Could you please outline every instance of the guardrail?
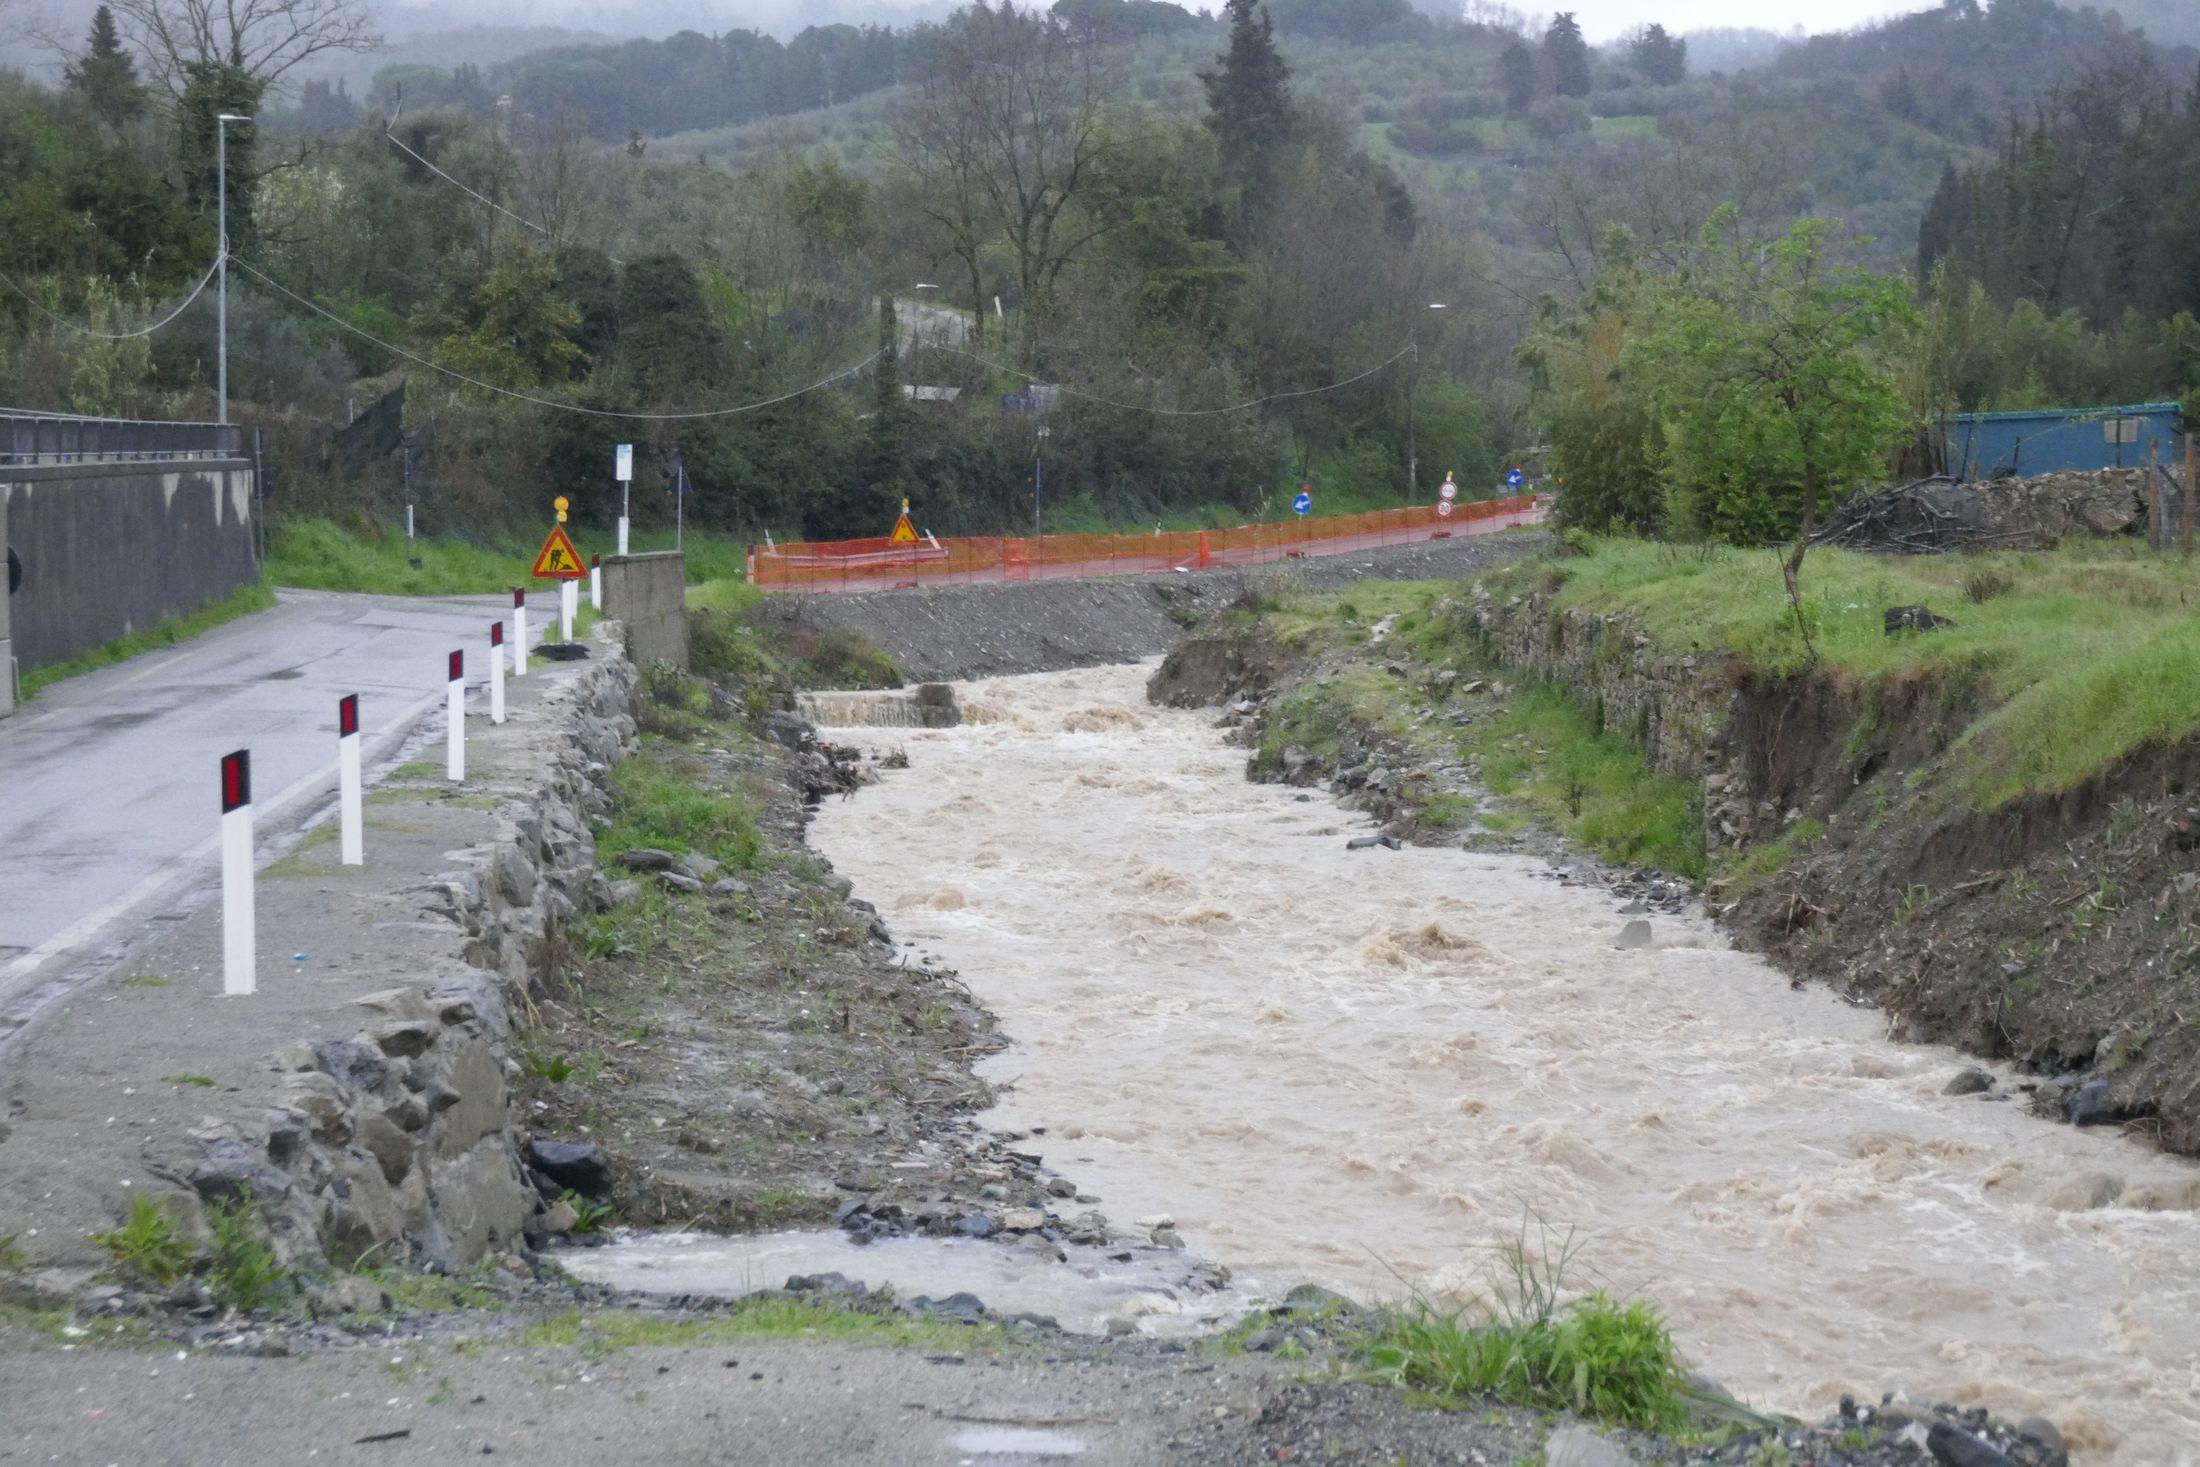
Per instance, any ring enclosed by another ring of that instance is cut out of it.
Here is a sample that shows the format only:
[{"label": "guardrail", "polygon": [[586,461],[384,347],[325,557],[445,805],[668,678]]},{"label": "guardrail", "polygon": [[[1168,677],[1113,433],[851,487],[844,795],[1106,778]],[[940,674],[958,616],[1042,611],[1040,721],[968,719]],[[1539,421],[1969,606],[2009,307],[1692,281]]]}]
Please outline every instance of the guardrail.
[{"label": "guardrail", "polygon": [[1353,515],[1146,535],[1078,535],[1029,537],[927,537],[910,543],[884,539],[751,545],[748,556],[748,580],[767,592],[824,592],[893,589],[928,585],[1085,578],[1252,565],[1489,532],[1542,520],[1538,495],[1453,503],[1448,515],[1431,505]]},{"label": "guardrail", "polygon": [[239,427],[233,424],[106,418],[0,408],[0,464],[17,466],[90,462],[232,458],[241,456]]}]

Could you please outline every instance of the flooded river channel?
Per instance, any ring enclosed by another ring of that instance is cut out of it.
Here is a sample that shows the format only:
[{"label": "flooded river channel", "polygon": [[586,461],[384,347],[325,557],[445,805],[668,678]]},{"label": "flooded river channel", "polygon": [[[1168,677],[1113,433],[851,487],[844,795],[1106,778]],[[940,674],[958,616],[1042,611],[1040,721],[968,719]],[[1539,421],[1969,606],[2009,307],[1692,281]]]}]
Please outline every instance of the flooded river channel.
[{"label": "flooded river channel", "polygon": [[[956,968],[1015,1041],[985,1072],[1010,1088],[992,1123],[1045,1130],[1043,1150],[1119,1223],[1168,1212],[1197,1251],[1278,1286],[1305,1278],[1374,1298],[1413,1289],[1467,1299],[1529,1214],[1585,1237],[1580,1284],[1650,1298],[1666,1312],[1692,1364],[1756,1403],[1803,1413],[1830,1410],[1842,1392],[1894,1388],[2055,1419],[2083,1463],[2200,1464],[2200,1169],[2114,1135],[2043,1123],[2008,1101],[1942,1095],[1963,1056],[1886,1039],[1883,1016],[1789,981],[1702,921],[1654,917],[1650,950],[1616,950],[1623,915],[1605,893],[1557,884],[1539,861],[1435,849],[1346,851],[1361,823],[1323,796],[1252,784],[1209,716],[1148,707],[1142,667],[988,681],[958,690],[973,721],[959,729],[849,729],[830,738],[909,752],[910,768],[819,812],[812,839],[897,933]],[[2097,1205],[2104,1173],[2156,1209]]]}]

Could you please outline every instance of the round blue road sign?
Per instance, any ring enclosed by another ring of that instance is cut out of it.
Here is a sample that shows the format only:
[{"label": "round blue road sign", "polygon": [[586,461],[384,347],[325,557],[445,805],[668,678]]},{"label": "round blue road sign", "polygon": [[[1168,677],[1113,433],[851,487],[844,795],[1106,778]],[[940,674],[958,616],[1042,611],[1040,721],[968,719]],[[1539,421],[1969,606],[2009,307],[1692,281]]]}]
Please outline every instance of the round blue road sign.
[{"label": "round blue road sign", "polygon": [[1292,506],[1296,514],[1303,517],[1309,514],[1313,506],[1312,496],[1307,492],[1302,490],[1295,498]]},{"label": "round blue road sign", "polygon": [[1505,483],[1512,488],[1520,488],[1524,483],[1524,475],[1520,469],[1514,468],[1507,473]]}]

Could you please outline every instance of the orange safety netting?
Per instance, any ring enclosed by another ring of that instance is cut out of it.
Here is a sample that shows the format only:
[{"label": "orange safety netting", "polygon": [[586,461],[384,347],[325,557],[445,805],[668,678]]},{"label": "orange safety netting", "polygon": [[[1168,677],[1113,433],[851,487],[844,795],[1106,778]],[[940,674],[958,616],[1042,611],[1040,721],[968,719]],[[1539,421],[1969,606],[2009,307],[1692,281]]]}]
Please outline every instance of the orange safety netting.
[{"label": "orange safety netting", "polygon": [[1093,577],[1252,565],[1493,531],[1541,520],[1538,495],[1455,503],[1448,518],[1427,506],[1209,530],[1123,535],[1068,535],[1035,537],[926,537],[912,544],[881,538],[833,542],[793,542],[749,548],[749,582],[767,591],[856,591],[948,584]]}]

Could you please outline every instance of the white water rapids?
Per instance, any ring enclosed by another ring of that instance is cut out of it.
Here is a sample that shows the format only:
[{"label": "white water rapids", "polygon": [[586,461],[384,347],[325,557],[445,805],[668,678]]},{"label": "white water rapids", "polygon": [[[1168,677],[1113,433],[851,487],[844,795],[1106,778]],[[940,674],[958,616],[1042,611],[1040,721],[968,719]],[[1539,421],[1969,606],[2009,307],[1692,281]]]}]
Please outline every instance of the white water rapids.
[{"label": "white water rapids", "polygon": [[[1358,822],[1323,796],[1252,784],[1209,716],[1148,707],[1142,666],[995,680],[956,689],[971,723],[955,730],[837,731],[836,741],[906,748],[911,768],[819,812],[812,839],[903,938],[940,954],[999,1016],[1013,1044],[985,1073],[1013,1086],[991,1122],[1045,1130],[1044,1151],[1116,1220],[1172,1213],[1193,1249],[1278,1284],[1309,1278],[1367,1296],[1472,1294],[1527,1213],[1585,1234],[1585,1284],[1652,1300],[1666,1313],[1691,1363],[1753,1403],[1808,1414],[1886,1387],[2056,1420],[2083,1464],[2200,1464],[2200,1168],[2116,1135],[2041,1122],[2015,1104],[1940,1093],[1965,1060],[1952,1050],[1890,1042],[1882,1019],[1731,949],[1708,921],[1653,917],[1653,949],[1616,951],[1622,918],[1609,895],[1548,880],[1540,861],[1439,849],[1345,851]],[[2093,1206],[2102,1173],[2123,1179],[2125,1205]]]}]

